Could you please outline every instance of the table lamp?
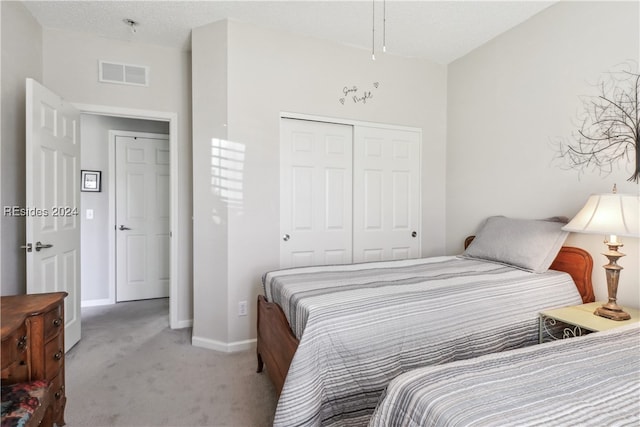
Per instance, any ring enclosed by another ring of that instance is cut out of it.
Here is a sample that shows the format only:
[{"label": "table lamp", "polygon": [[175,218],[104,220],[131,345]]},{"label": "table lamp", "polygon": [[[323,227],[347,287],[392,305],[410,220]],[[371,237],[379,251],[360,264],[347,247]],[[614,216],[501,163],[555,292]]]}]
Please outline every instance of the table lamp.
[{"label": "table lamp", "polygon": [[623,245],[619,238],[623,236],[632,237],[640,237],[640,195],[624,194],[618,194],[614,184],[613,192],[606,194],[594,194],[589,197],[585,205],[578,213],[563,229],[570,232],[606,235],[604,242],[609,248],[604,254],[609,260],[609,264],[603,266],[606,272],[608,295],[608,302],[597,308],[593,314],[618,321],[630,319],[630,315],[624,311],[616,302],[618,285],[620,273],[623,268],[617,264],[617,260],[625,255],[617,250]]}]

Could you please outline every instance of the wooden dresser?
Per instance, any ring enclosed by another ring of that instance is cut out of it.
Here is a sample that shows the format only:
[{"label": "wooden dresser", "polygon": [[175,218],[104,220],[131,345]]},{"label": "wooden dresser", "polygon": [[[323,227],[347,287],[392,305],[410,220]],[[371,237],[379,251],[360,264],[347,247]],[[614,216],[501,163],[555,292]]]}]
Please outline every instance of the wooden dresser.
[{"label": "wooden dresser", "polygon": [[46,379],[51,382],[49,401],[42,424],[44,426],[56,425],[60,426],[64,425],[64,412],[66,401],[65,390],[64,353],[64,299],[68,294],[65,292],[47,293],[0,297],[1,303],[1,380],[3,385]]}]

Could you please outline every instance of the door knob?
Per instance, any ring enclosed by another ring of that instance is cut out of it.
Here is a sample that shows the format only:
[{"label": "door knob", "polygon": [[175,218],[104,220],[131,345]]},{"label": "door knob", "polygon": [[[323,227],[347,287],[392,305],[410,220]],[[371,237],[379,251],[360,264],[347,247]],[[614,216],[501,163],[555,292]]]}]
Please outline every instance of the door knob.
[{"label": "door knob", "polygon": [[22,245],[21,244],[20,249],[26,249],[28,253],[29,252],[32,252],[32,243],[27,243],[26,245]]},{"label": "door knob", "polygon": [[42,249],[50,248],[54,246],[51,244],[42,244],[39,240],[35,245],[35,249],[36,251],[40,251]]},{"label": "door knob", "polygon": [[289,234],[285,234],[283,237],[283,239],[285,242],[289,240],[290,239],[290,235]]},{"label": "door knob", "polygon": [[127,230],[131,230],[131,228],[127,227],[123,226],[125,225],[120,225],[119,230],[123,231]]},{"label": "door knob", "polygon": [[414,230],[411,234],[411,235],[414,239],[417,235],[417,232],[415,231]]}]

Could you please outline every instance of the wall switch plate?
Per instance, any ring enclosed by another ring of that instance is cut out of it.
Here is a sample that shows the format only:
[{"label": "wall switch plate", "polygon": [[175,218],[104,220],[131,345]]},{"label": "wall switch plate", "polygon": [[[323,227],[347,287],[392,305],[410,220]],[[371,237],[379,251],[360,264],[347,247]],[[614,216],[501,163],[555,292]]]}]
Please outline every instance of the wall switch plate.
[{"label": "wall switch plate", "polygon": [[247,301],[240,301],[238,305],[238,316],[246,316],[247,314]]},{"label": "wall switch plate", "polygon": [[94,217],[94,210],[92,209],[87,209],[86,212],[86,219],[93,219]]}]

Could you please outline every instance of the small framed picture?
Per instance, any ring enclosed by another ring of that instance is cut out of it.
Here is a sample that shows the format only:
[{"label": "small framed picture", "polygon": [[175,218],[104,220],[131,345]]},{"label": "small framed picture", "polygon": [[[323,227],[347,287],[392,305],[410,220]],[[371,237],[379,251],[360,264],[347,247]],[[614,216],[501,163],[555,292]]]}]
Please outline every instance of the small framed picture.
[{"label": "small framed picture", "polygon": [[87,170],[81,170],[81,191],[86,192],[101,192],[101,171]]}]

